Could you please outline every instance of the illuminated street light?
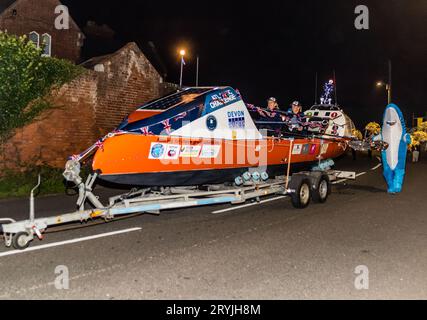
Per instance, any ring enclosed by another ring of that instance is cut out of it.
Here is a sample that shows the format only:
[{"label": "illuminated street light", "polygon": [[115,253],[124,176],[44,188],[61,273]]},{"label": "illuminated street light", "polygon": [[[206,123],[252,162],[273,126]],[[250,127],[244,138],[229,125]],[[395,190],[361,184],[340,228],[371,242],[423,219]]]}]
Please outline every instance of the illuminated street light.
[{"label": "illuminated street light", "polygon": [[379,88],[385,86],[386,90],[387,90],[388,100],[388,104],[390,104],[392,99],[392,65],[391,60],[388,60],[388,68],[389,78],[388,83],[384,83],[383,81],[378,81],[375,85]]},{"label": "illuminated street light", "polygon": [[387,90],[388,100],[388,104],[392,103],[391,102],[391,86],[387,83],[382,82],[384,81],[378,81],[376,84],[377,87],[380,88],[385,86],[386,92]]},{"label": "illuminated street light", "polygon": [[180,88],[182,88],[183,74],[183,68],[185,64],[184,57],[186,53],[187,52],[183,49],[182,48],[179,52],[179,53],[181,57],[181,61],[180,78]]}]

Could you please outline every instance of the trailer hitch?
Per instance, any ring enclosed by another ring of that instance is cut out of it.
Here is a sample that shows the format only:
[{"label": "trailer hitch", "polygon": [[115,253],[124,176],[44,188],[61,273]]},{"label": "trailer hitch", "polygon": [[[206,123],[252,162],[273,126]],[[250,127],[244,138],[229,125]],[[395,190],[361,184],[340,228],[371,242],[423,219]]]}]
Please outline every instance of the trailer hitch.
[{"label": "trailer hitch", "polygon": [[65,166],[65,169],[63,173],[64,178],[68,181],[74,183],[78,187],[79,191],[79,196],[77,202],[77,206],[80,211],[84,211],[84,205],[87,200],[98,209],[105,208],[95,195],[92,193],[94,184],[98,176],[98,172],[88,176],[86,182],[83,182],[83,180],[80,176],[81,168],[80,162],[76,160],[68,160]]}]

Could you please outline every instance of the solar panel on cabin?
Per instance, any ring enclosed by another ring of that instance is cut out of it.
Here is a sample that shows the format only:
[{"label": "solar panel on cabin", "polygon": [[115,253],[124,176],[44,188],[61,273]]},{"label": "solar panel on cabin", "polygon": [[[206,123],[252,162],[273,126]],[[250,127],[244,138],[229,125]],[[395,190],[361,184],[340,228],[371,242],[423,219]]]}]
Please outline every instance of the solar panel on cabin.
[{"label": "solar panel on cabin", "polygon": [[176,93],[170,95],[153,101],[146,104],[138,109],[161,110],[165,110],[177,105],[183,102],[189,102],[193,100],[200,95],[208,91],[212,90],[212,88],[190,88],[183,91]]}]

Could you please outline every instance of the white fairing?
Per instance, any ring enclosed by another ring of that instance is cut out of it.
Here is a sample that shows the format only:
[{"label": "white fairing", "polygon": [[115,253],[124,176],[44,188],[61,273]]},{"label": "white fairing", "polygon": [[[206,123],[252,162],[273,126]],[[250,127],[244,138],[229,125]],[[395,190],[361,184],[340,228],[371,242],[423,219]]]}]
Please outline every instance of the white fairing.
[{"label": "white fairing", "polygon": [[400,141],[402,137],[403,130],[401,121],[398,114],[394,108],[388,108],[386,111],[383,122],[383,126],[382,133],[383,141],[387,142],[390,145],[386,151],[386,157],[389,167],[393,170],[397,167],[398,161]]},{"label": "white fairing", "polygon": [[[179,129],[171,133],[171,136],[177,136],[189,138],[225,139],[226,140],[259,140],[263,138],[262,136],[256,127],[243,101],[237,101],[237,102],[225,107],[219,109],[183,126]],[[212,119],[213,116],[216,123],[215,129],[212,125],[209,129],[207,124],[208,118]]]},{"label": "white fairing", "polygon": [[353,121],[341,110],[322,110],[313,108],[306,111],[305,114],[306,116],[324,119],[328,121],[328,125],[325,134],[328,135],[335,135],[341,137],[345,136],[349,137],[352,135],[352,131],[355,127]]}]

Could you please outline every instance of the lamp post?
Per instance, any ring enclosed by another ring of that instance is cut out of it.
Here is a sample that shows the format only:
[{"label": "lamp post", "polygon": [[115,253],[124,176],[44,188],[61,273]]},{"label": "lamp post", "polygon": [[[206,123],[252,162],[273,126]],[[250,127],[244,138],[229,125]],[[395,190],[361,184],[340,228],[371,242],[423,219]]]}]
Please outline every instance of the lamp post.
[{"label": "lamp post", "polygon": [[376,86],[380,88],[380,87],[384,87],[385,86],[387,93],[388,98],[387,99],[389,105],[391,102],[391,88],[390,84],[386,83],[385,83],[382,81],[378,81],[376,84]]},{"label": "lamp post", "polygon": [[199,56],[197,56],[196,72],[196,87],[200,86],[199,85]]},{"label": "lamp post", "polygon": [[185,50],[181,49],[179,53],[180,53],[181,58],[180,75],[180,88],[182,88],[183,76],[183,68],[185,64],[184,57],[186,53]]},{"label": "lamp post", "polygon": [[392,64],[390,58],[388,61],[388,83],[384,83],[383,81],[378,81],[376,84],[377,87],[381,87],[385,86],[387,93],[388,99],[387,97],[388,103],[389,104],[390,104],[392,100]]}]

